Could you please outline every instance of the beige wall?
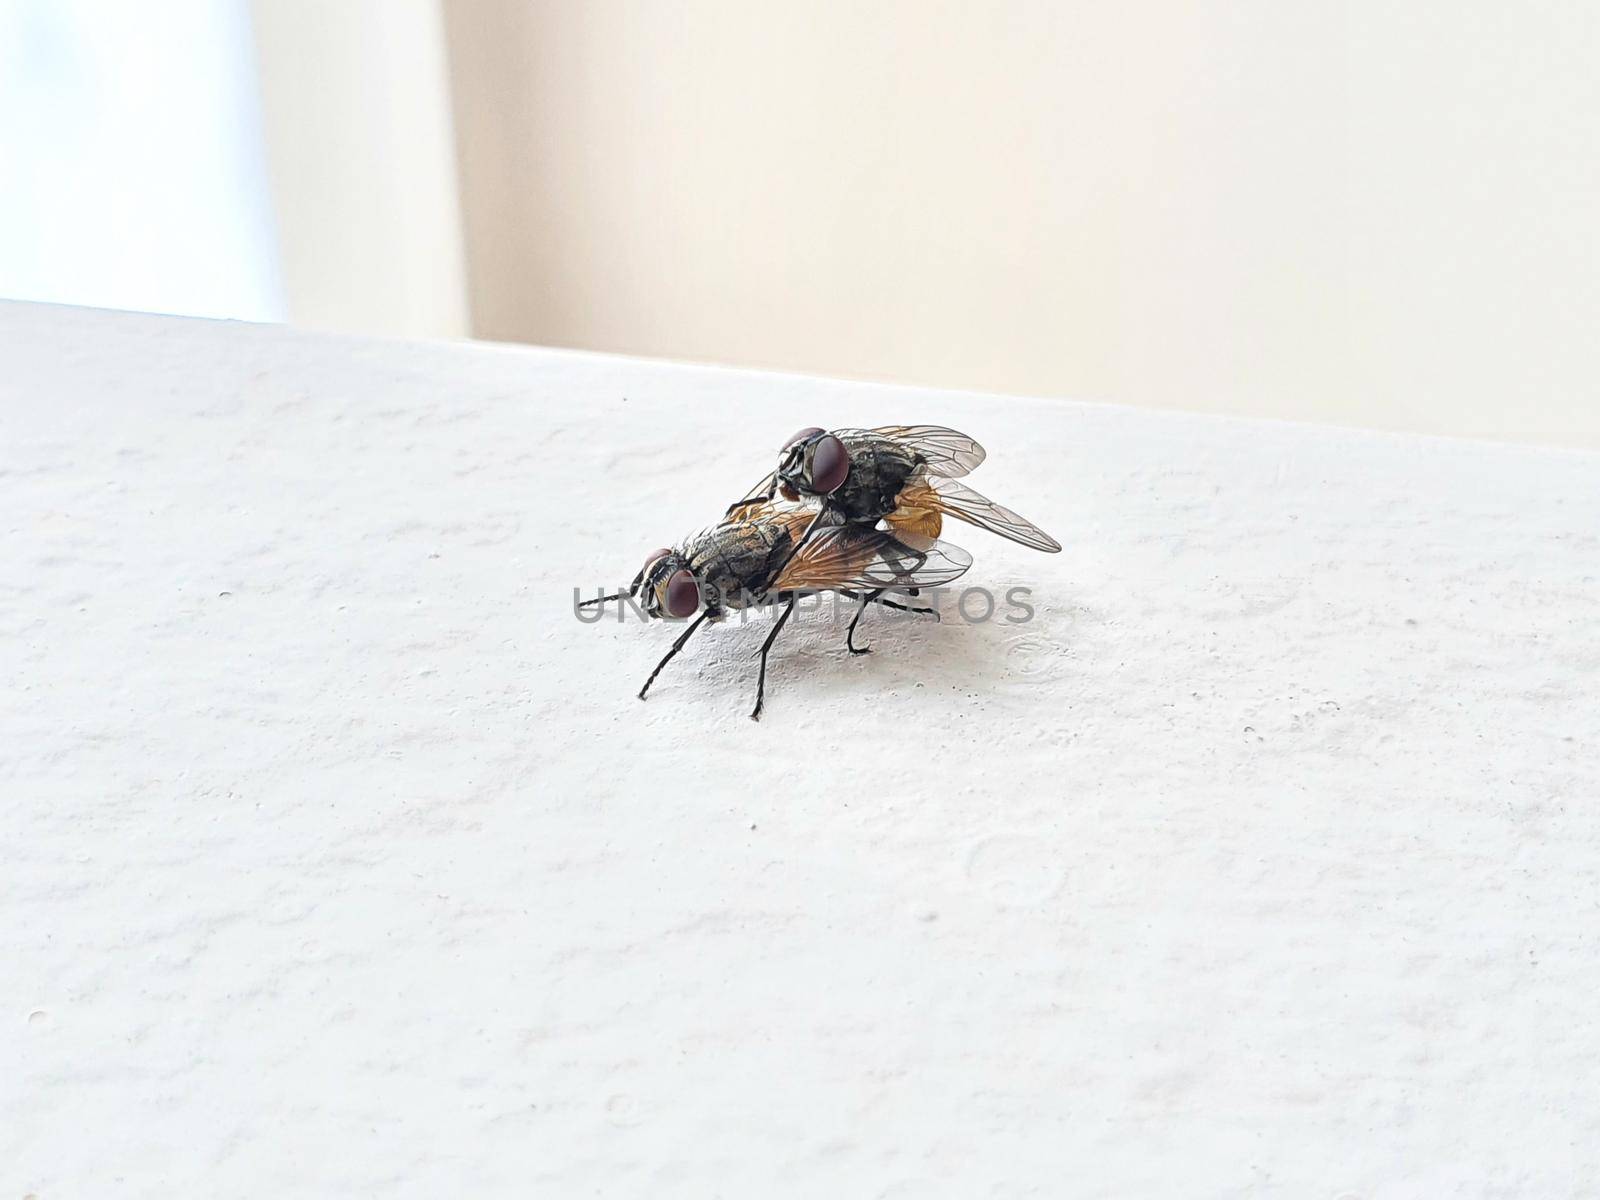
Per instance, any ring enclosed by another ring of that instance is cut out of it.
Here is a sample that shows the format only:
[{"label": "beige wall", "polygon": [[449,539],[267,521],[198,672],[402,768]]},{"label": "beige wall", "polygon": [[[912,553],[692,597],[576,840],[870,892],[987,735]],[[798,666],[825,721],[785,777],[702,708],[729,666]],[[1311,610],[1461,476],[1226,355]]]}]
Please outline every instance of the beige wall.
[{"label": "beige wall", "polygon": [[469,332],[462,239],[441,12],[435,0],[251,0],[265,140],[289,319],[296,323],[341,331],[419,336],[459,336]]},{"label": "beige wall", "polygon": [[1065,3],[842,3],[445,0],[474,326],[479,336],[948,385],[1403,427],[1581,441],[1600,430],[1600,68],[1600,5],[1459,0],[1417,2]]}]

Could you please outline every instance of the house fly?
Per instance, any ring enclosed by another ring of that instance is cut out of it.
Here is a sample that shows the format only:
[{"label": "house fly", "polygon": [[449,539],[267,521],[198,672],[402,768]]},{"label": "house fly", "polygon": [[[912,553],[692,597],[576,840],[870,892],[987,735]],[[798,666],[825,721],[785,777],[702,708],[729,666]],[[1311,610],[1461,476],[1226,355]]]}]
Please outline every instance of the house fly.
[{"label": "house fly", "polygon": [[[642,700],[659,673],[706,621],[722,620],[730,610],[773,604],[784,606],[759,651],[761,661],[753,720],[762,714],[768,653],[802,596],[832,591],[861,602],[847,633],[847,646],[853,654],[867,652],[853,645],[854,630],[868,604],[876,602],[900,610],[908,607],[881,597],[890,588],[909,592],[954,581],[971,565],[971,556],[959,548],[919,534],[844,522],[815,525],[818,513],[814,506],[779,501],[752,505],[672,547],[652,552],[626,592],[584,601],[585,607],[636,595],[647,618],[693,619],[648,677],[638,695]],[[797,548],[797,540],[809,532],[807,544]],[[910,608],[917,612],[935,612],[930,608]]]},{"label": "house fly", "polygon": [[799,536],[797,546],[833,522],[873,526],[881,520],[898,533],[937,537],[947,515],[1032,548],[1053,553],[1062,549],[1058,542],[1025,518],[956,481],[985,460],[984,448],[967,435],[941,426],[917,425],[827,431],[815,426],[796,433],[781,450],[778,467],[728,510],[729,514],[770,502],[780,492],[785,498],[818,497],[821,505],[814,525]]}]

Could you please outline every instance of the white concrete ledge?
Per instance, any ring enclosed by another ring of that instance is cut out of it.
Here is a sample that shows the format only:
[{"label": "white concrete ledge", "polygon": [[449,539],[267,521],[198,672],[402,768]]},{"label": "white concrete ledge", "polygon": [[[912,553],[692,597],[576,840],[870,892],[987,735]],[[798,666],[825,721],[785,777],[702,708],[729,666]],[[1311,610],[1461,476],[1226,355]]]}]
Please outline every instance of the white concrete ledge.
[{"label": "white concrete ledge", "polygon": [[[163,1196],[1550,1196],[1579,1194],[1600,1178],[1600,683],[1600,458],[1574,453],[852,384],[535,350],[345,341],[266,328],[0,305],[0,939],[0,1194]],[[694,641],[642,705],[632,697],[673,631],[572,619],[570,588],[628,579],[647,550],[710,521],[795,426],[948,422],[989,446],[973,484],[1036,520],[1068,547],[1052,558],[961,529],[975,584],[1034,588],[1031,624],[862,624],[877,654],[849,658],[840,627],[806,624],[775,650],[764,722],[747,721],[760,629],[729,624]]]}]

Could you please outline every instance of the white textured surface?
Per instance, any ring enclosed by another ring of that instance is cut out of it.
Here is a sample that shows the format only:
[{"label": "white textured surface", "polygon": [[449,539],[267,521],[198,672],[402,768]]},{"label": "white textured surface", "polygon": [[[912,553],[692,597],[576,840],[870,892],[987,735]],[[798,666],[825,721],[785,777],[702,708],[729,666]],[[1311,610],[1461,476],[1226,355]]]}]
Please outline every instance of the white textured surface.
[{"label": "white textured surface", "polygon": [[[0,1197],[353,1195],[1357,1197],[1594,1195],[1600,1179],[1600,460],[1579,454],[834,383],[525,350],[348,342],[263,328],[0,306],[0,836]],[[731,625],[696,640],[642,705],[632,695],[674,631],[573,620],[570,587],[629,578],[647,549],[700,525],[763,470],[772,444],[800,425],[944,421],[978,435],[992,455],[972,481],[1061,537],[1067,552],[1047,558],[962,529],[975,583],[1033,585],[1040,618],[1028,627],[863,623],[878,654],[848,659],[839,628],[804,627],[775,652],[765,721],[746,720],[761,629]]]}]

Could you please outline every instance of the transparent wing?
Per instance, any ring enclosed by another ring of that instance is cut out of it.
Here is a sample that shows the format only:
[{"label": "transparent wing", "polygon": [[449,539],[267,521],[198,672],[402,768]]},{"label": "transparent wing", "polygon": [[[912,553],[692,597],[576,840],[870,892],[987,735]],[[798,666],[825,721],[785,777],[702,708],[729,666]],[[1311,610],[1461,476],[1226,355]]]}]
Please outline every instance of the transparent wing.
[{"label": "transparent wing", "polygon": [[927,481],[932,491],[935,506],[941,512],[1037,550],[1053,553],[1062,550],[1059,543],[1028,520],[965,486],[945,478],[930,476]]},{"label": "transparent wing", "polygon": [[819,529],[783,568],[769,591],[859,589],[936,586],[956,580],[972,564],[971,556],[958,547],[938,540],[850,524]]},{"label": "transparent wing", "polygon": [[950,428],[932,425],[878,427],[864,432],[889,438],[917,451],[927,460],[930,472],[949,478],[964,476],[984,461],[986,453],[983,447],[971,437]]}]

